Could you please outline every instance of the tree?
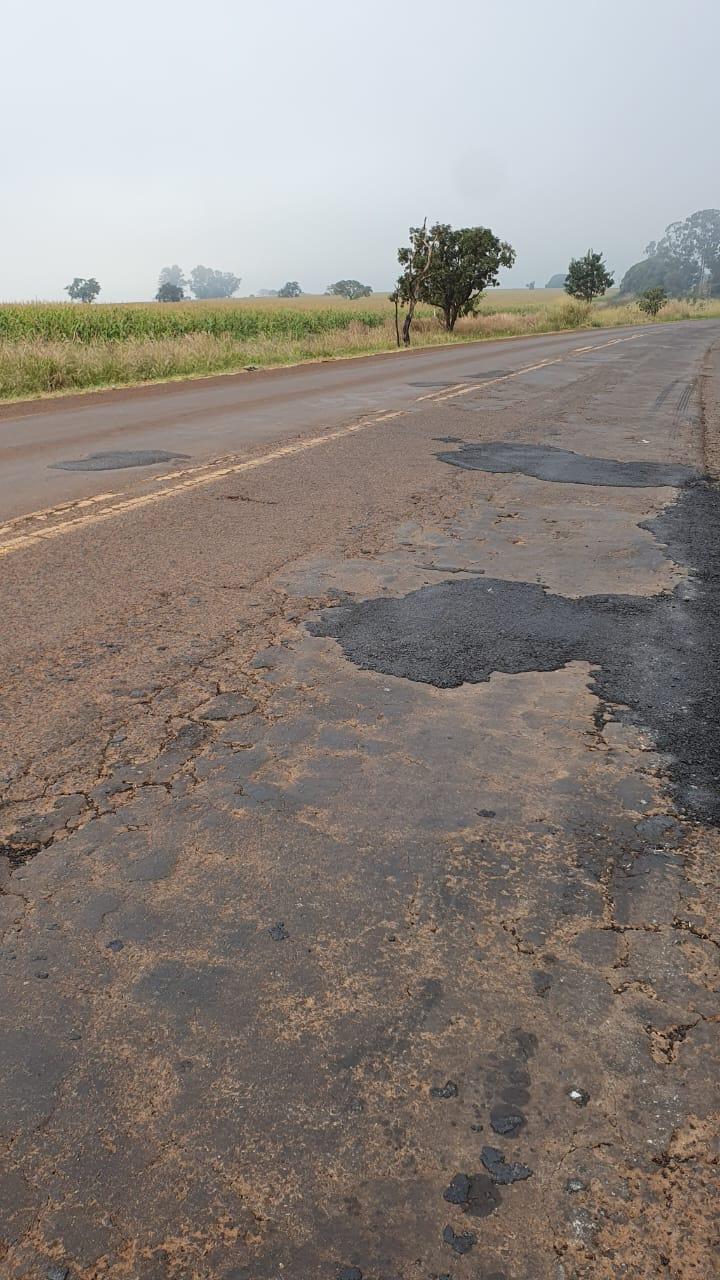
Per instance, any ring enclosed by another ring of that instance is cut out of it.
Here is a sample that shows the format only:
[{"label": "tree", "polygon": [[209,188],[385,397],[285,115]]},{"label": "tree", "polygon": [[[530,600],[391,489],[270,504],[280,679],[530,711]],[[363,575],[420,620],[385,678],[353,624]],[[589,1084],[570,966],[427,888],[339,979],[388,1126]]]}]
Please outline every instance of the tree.
[{"label": "tree", "polygon": [[165,285],[171,285],[180,289],[184,292],[187,287],[187,282],[182,269],[177,263],[170,266],[166,266],[161,269],[158,281],[158,291]]},{"label": "tree", "polygon": [[526,288],[529,290],[534,290],[536,286],[534,280],[526,284]]},{"label": "tree", "polygon": [[646,290],[638,299],[638,305],[643,312],[653,317],[657,316],[659,310],[667,303],[667,295],[664,287],[656,287]]},{"label": "tree", "polygon": [[594,297],[604,294],[614,283],[613,277],[607,270],[603,261],[602,254],[589,249],[586,255],[579,259],[572,259],[569,265],[565,288],[566,292],[572,296],[588,302],[592,301]]},{"label": "tree", "polygon": [[[448,224],[437,223],[428,232],[422,231],[432,245],[432,253],[419,285],[419,300],[428,303],[442,311],[446,329],[452,333],[458,317],[472,313],[485,288],[496,285],[500,267],[511,267],[515,259],[515,252],[508,243],[500,241],[490,229],[483,227],[463,228],[455,230]],[[398,260],[407,270],[413,250],[399,249]],[[398,283],[402,295],[403,272]],[[419,229],[411,229],[411,242],[414,234]]]},{"label": "tree", "polygon": [[397,345],[400,346],[399,305],[405,306],[406,312],[403,322],[402,341],[406,347],[410,345],[410,332],[415,310],[421,295],[422,286],[431,266],[435,243],[428,231],[425,218],[422,227],[410,228],[410,246],[398,250],[398,261],[404,269],[390,298],[395,304],[395,322]]},{"label": "tree", "polygon": [[691,287],[697,292],[708,290],[713,293],[720,293],[720,210],[712,208],[694,212],[683,221],[670,224],[656,247],[656,255],[668,262],[682,267],[691,281]]},{"label": "tree", "polygon": [[87,278],[75,277],[70,285],[66,286],[65,290],[73,301],[79,301],[85,303],[92,303],[100,293],[101,287],[95,278]]},{"label": "tree", "polygon": [[295,298],[302,295],[302,289],[297,281],[287,281],[277,292],[277,296],[284,298]]},{"label": "tree", "polygon": [[161,283],[155,296],[157,301],[162,303],[179,302],[185,298],[185,294],[183,288],[177,284],[170,282]]},{"label": "tree", "polygon": [[197,299],[206,299],[229,298],[236,292],[240,285],[241,279],[233,274],[198,265],[190,272],[190,290]]},{"label": "tree", "polygon": [[555,289],[560,288],[564,289],[567,279],[567,274],[563,272],[552,275],[545,285],[545,288],[550,288]]},{"label": "tree", "polygon": [[373,291],[371,287],[363,284],[357,280],[353,279],[343,279],[329,285],[326,290],[326,295],[341,296],[350,300],[354,300],[371,295]]},{"label": "tree", "polygon": [[670,260],[656,253],[630,267],[623,277],[620,286],[620,296],[639,295],[651,288],[662,287],[669,296],[679,297],[690,293],[694,286],[695,275],[692,269],[677,260]]},{"label": "tree", "polygon": [[720,294],[720,210],[711,208],[697,211],[684,220],[669,224],[660,240],[650,242],[645,250],[646,258],[635,264],[625,273],[620,288],[621,294],[638,294],[650,288],[661,287],[672,296],[703,293]]}]

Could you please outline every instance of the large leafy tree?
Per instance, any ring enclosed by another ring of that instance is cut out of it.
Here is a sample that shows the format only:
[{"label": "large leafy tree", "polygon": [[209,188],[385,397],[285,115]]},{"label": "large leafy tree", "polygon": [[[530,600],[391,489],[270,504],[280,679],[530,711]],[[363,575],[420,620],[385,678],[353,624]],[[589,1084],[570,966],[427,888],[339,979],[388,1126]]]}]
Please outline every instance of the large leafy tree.
[{"label": "large leafy tree", "polygon": [[89,303],[93,302],[100,292],[101,286],[95,278],[87,278],[75,277],[65,290],[73,301],[79,301],[85,303]]},{"label": "large leafy tree", "polygon": [[699,291],[707,287],[713,292],[720,292],[720,210],[711,208],[695,212],[683,221],[672,223],[666,229],[665,234],[655,248],[655,256],[682,269],[691,281],[691,287]]},{"label": "large leafy tree", "polygon": [[297,281],[287,281],[277,292],[277,296],[284,298],[295,298],[302,295],[302,289]]},{"label": "large leafy tree", "polygon": [[187,287],[187,281],[181,267],[177,264],[163,267],[160,272],[158,282],[158,290],[160,290],[166,285],[170,285],[179,288],[184,292]]},{"label": "large leafy tree", "polygon": [[614,283],[613,277],[608,271],[603,261],[602,254],[590,249],[583,257],[578,259],[572,259],[569,265],[565,287],[567,293],[586,302],[591,302],[593,298],[604,294]]},{"label": "large leafy tree", "polygon": [[198,265],[190,272],[190,290],[197,299],[210,299],[229,298],[236,292],[240,285],[242,279],[229,272],[224,272]]},{"label": "large leafy tree", "polygon": [[676,260],[670,260],[655,252],[653,254],[630,267],[623,277],[620,286],[620,295],[638,295],[652,288],[663,288],[669,296],[679,297],[692,292],[694,276],[692,269]]},{"label": "large leafy tree", "polygon": [[343,279],[335,282],[327,286],[326,293],[328,295],[340,296],[350,300],[354,300],[371,295],[373,291],[371,287],[363,284],[359,281],[354,279]]},{"label": "large leafy tree", "polygon": [[647,246],[645,259],[633,265],[626,273],[621,283],[621,294],[638,294],[649,288],[662,287],[671,295],[680,296],[694,292],[720,294],[720,210],[711,208],[697,211],[684,220],[672,223],[666,228],[664,236],[657,242],[653,241]]},{"label": "large leafy tree", "polygon": [[184,289],[180,285],[167,281],[160,284],[155,296],[158,302],[181,302],[185,297]]},{"label": "large leafy tree", "polygon": [[427,232],[424,228],[411,228],[411,246],[399,250],[398,259],[403,271],[397,284],[401,300],[408,291],[408,277],[415,274],[418,248],[425,244],[432,249],[420,280],[415,282],[418,300],[434,306],[442,312],[446,329],[452,332],[459,317],[474,312],[476,304],[487,287],[497,285],[499,268],[512,266],[516,254],[509,243],[501,241],[489,228],[479,227],[454,229],[448,224],[436,223]]}]

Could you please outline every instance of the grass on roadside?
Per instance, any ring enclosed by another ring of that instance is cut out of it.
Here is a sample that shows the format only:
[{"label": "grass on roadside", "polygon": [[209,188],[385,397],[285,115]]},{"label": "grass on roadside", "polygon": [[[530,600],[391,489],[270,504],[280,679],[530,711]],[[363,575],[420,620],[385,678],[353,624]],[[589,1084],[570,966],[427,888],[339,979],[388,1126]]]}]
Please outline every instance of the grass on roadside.
[{"label": "grass on roadside", "polygon": [[[304,296],[298,300],[252,299],[205,303],[91,305],[30,303],[0,305],[0,400],[233,371],[250,364],[258,367],[392,350],[396,345],[393,307],[386,295],[375,295],[358,307],[343,300]],[[476,315],[459,320],[454,335],[447,334],[430,307],[419,307],[413,328],[413,345],[436,345],[478,339],[526,335],[591,326],[601,328],[648,322],[635,303],[619,303],[613,298],[590,306],[572,300],[559,290],[495,290],[481,301]],[[720,317],[720,300],[703,302],[671,302],[659,313],[658,322],[690,318]]]}]

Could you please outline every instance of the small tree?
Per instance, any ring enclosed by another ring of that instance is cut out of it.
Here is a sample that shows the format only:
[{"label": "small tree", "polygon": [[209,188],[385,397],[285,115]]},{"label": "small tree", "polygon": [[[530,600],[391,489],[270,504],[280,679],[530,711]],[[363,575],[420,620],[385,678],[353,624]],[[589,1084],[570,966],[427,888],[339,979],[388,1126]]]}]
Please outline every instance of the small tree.
[{"label": "small tree", "polygon": [[536,286],[534,280],[526,284],[526,288],[529,290],[534,290]]},{"label": "small tree", "polygon": [[287,281],[277,292],[277,296],[284,298],[295,298],[302,295],[302,289],[297,281]]},{"label": "small tree", "polygon": [[569,265],[565,288],[566,292],[572,296],[588,302],[592,301],[594,297],[604,294],[614,283],[613,277],[607,270],[603,261],[602,254],[589,249],[584,257],[577,259],[572,259]]},{"label": "small tree", "polygon": [[422,227],[410,228],[410,246],[398,250],[398,260],[403,269],[394,292],[389,296],[395,307],[395,322],[397,345],[401,343],[399,323],[399,306],[403,305],[406,309],[402,331],[402,340],[405,347],[410,347],[410,332],[415,310],[421,295],[422,286],[431,266],[435,243],[427,229],[425,218]]},{"label": "small tree", "polygon": [[79,301],[85,303],[89,303],[93,302],[100,292],[101,287],[95,278],[87,278],[75,277],[71,283],[65,289],[73,301]]},{"label": "small tree", "polygon": [[158,302],[165,303],[179,302],[185,299],[184,289],[179,285],[168,281],[160,285],[155,296]]},{"label": "small tree", "polygon": [[197,299],[210,299],[229,298],[236,292],[240,285],[242,279],[229,272],[224,272],[198,265],[190,272],[190,290]]},{"label": "small tree", "polygon": [[646,290],[638,299],[638,305],[645,314],[656,317],[660,310],[666,303],[668,299],[668,295],[663,287],[659,286]]},{"label": "small tree", "polygon": [[343,279],[329,285],[326,290],[326,295],[340,296],[350,300],[354,300],[371,295],[373,291],[371,287],[367,285],[363,285],[360,281],[353,279]]}]

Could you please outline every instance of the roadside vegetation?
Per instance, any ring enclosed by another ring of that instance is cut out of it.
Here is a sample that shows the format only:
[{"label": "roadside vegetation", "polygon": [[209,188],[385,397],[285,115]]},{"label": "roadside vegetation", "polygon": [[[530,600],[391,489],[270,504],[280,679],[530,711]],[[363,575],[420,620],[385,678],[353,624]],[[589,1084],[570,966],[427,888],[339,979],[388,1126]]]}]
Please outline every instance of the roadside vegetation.
[{"label": "roadside vegetation", "polygon": [[233,273],[197,265],[187,275],[178,263],[161,268],[155,303],[96,304],[101,284],[93,277],[75,277],[67,289],[71,303],[0,304],[0,400],[187,377],[390,350],[401,345],[428,345],[692,318],[720,317],[720,210],[708,209],[667,227],[664,238],[647,246],[645,259],[625,273],[618,292],[601,253],[592,249],[552,276],[542,291],[531,281],[524,290],[499,289],[499,271],[514,265],[515,249],[485,226],[455,228],[443,223],[410,227],[409,244],[398,248],[399,277],[392,294],[380,294],[353,277],[334,281],[322,296],[304,294],[297,279],[242,300],[235,297],[242,279]]},{"label": "roadside vegetation", "polygon": [[[240,370],[247,366],[258,367],[392,350],[397,346],[394,303],[387,294],[375,294],[356,303],[327,295],[203,302],[128,304],[0,304],[0,400]],[[569,297],[562,289],[498,290],[476,301],[474,313],[458,317],[452,330],[447,330],[443,313],[422,301],[416,305],[412,329],[414,345],[434,345],[480,339],[528,335],[587,327],[604,328],[649,321],[638,302],[619,301],[612,294],[590,304]],[[657,322],[720,317],[720,298],[695,301],[668,300],[656,316]]]}]

